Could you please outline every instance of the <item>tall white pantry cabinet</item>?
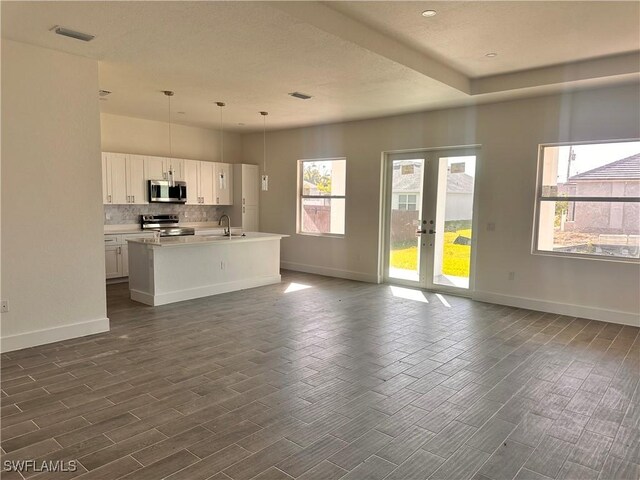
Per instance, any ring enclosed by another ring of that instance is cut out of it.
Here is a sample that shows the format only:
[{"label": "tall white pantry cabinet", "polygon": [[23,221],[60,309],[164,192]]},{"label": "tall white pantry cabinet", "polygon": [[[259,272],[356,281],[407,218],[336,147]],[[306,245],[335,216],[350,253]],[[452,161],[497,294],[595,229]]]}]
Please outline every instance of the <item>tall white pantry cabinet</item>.
[{"label": "tall white pantry cabinet", "polygon": [[233,167],[233,207],[231,219],[234,226],[239,226],[245,231],[259,231],[259,167],[256,165],[242,164],[235,164]]}]

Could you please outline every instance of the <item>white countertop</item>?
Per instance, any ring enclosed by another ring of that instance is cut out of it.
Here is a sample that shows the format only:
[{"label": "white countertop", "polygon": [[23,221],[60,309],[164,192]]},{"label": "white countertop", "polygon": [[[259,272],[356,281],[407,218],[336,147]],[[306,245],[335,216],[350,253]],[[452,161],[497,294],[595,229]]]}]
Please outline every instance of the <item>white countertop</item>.
[{"label": "white countertop", "polygon": [[234,235],[229,237],[221,235],[180,236],[173,237],[147,238],[142,238],[128,239],[127,241],[131,243],[145,244],[150,247],[169,247],[195,245],[214,244],[233,244],[280,239],[284,237],[289,237],[286,235],[257,232],[246,232],[243,237]]}]

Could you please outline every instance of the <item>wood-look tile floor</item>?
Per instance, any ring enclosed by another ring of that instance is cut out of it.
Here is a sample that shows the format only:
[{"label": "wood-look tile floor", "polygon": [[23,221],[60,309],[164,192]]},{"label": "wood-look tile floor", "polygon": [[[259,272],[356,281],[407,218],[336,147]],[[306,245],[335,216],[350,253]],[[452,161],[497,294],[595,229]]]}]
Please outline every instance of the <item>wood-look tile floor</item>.
[{"label": "wood-look tile floor", "polygon": [[[154,308],[129,301],[126,283],[107,287],[111,332],[2,355],[2,462],[20,460],[78,460],[78,471],[60,474],[26,472],[27,478],[243,480],[422,479],[637,479],[640,475],[640,339],[637,328],[474,302],[466,299],[425,293],[423,302],[394,296],[389,286],[374,285],[284,271],[282,284]],[[20,478],[20,474],[4,472],[2,479]]]}]

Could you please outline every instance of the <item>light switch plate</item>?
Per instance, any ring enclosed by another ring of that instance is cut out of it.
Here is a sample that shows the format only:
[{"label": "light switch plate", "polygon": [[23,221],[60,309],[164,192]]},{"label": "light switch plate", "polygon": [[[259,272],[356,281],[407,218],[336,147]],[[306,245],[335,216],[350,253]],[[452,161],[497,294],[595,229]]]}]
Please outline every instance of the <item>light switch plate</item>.
[{"label": "light switch plate", "polygon": [[0,302],[0,312],[2,313],[6,313],[9,311],[9,307],[8,300],[4,300]]}]

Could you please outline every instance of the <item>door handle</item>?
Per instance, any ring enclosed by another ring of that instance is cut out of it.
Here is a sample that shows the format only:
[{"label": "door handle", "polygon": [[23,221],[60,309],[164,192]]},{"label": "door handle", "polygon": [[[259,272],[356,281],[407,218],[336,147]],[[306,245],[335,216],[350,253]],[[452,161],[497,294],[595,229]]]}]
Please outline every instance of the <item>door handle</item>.
[{"label": "door handle", "polygon": [[135,196],[132,196],[132,203],[135,203]]},{"label": "door handle", "polygon": [[108,196],[108,203],[112,203],[112,195],[108,195],[107,198]]},{"label": "door handle", "polygon": [[428,232],[424,229],[419,229],[416,231],[416,235],[425,234]]},{"label": "door handle", "polygon": [[435,231],[436,230],[430,229],[428,233],[430,234],[434,234],[437,232]]}]

